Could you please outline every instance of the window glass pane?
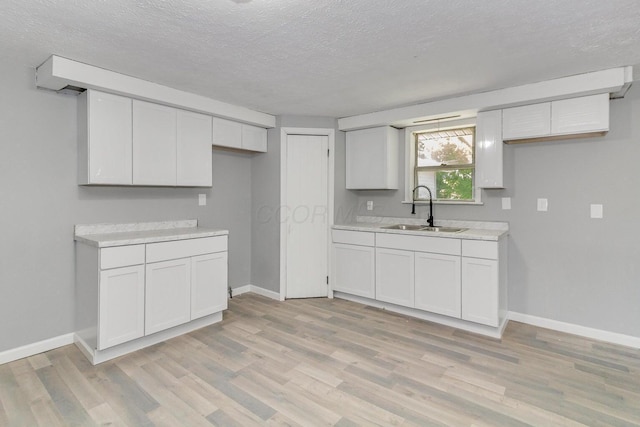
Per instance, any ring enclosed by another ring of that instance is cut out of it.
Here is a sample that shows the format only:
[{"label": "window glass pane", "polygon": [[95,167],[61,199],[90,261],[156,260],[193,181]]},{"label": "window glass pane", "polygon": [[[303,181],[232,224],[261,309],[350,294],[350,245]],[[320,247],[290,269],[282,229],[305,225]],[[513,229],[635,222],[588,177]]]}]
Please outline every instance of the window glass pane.
[{"label": "window glass pane", "polygon": [[[441,171],[417,171],[417,185],[425,185],[431,189],[434,199],[445,200],[473,200],[473,168]],[[420,188],[416,192],[416,200],[428,200],[429,194],[427,190]]]},{"label": "window glass pane", "polygon": [[473,163],[473,144],[474,128],[464,128],[442,131],[420,133],[416,134],[417,153],[416,158],[417,167],[449,165],[469,165]]},{"label": "window glass pane", "polygon": [[[432,171],[419,171],[417,174],[417,185],[424,185],[428,187],[432,191],[434,199],[436,198],[436,172]],[[415,195],[416,200],[429,200],[429,194],[427,190],[423,188],[418,188]]]},{"label": "window glass pane", "polygon": [[459,200],[471,200],[473,197],[473,169],[456,169],[458,170],[444,171],[439,171],[436,173],[437,199]]}]

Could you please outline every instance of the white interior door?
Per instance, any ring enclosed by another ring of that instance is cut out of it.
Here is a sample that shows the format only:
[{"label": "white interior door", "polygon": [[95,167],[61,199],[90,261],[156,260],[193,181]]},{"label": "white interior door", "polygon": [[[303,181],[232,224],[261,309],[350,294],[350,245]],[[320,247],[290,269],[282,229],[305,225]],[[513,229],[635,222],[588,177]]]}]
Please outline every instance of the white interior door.
[{"label": "white interior door", "polygon": [[282,227],[286,227],[286,298],[326,297],[328,293],[327,289],[328,263],[328,155],[329,137],[321,135],[287,135],[286,176],[286,204],[283,208]]}]

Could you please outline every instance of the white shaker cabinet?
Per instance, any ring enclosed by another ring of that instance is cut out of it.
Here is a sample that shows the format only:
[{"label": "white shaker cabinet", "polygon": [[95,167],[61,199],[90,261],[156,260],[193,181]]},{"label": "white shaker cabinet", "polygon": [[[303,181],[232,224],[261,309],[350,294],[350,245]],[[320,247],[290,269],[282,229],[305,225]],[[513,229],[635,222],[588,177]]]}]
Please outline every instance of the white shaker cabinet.
[{"label": "white shaker cabinet", "polygon": [[88,90],[78,96],[78,185],[132,185],[132,100],[128,98],[92,90]]},{"label": "white shaker cabinet", "polygon": [[375,279],[376,287],[376,299],[382,301],[408,307],[414,307],[414,253],[410,251],[384,248],[376,248],[376,275]]},{"label": "white shaker cabinet", "polygon": [[212,186],[212,155],[211,151],[212,137],[212,117],[202,114],[181,110],[177,110],[176,166],[176,186]]},{"label": "white shaker cabinet", "polygon": [[331,286],[333,290],[369,298],[375,298],[375,233],[343,230],[332,230],[333,243],[332,248],[332,261]]},{"label": "white shaker cabinet", "polygon": [[216,117],[213,117],[212,121],[213,137],[213,145],[216,146],[240,149],[242,148],[242,124],[237,122],[232,121]]},{"label": "white shaker cabinet", "polygon": [[501,258],[500,251],[505,251],[506,239],[500,242],[462,241],[462,319],[495,327],[500,326],[502,311],[506,311],[506,284],[500,282],[506,278],[500,277],[500,271],[499,260],[505,258],[505,253]]},{"label": "white shaker cabinet", "polygon": [[371,128],[346,132],[346,189],[398,189],[398,155],[399,149],[398,130],[389,126]]},{"label": "white shaker cabinet", "polygon": [[232,148],[257,152],[267,152],[267,129],[219,118],[213,118],[213,145],[216,146]]},{"label": "white shaker cabinet", "polygon": [[588,133],[605,132],[609,130],[609,94],[606,93],[584,97],[553,101],[551,104],[551,134],[558,135]]},{"label": "white shaker cabinet", "polygon": [[461,304],[461,291],[460,256],[415,252],[415,308],[452,317],[460,318]]},{"label": "white shaker cabinet", "polygon": [[190,319],[192,320],[227,309],[228,305],[227,293],[228,275],[228,253],[225,251],[205,255],[195,256],[191,258],[191,296]]},{"label": "white shaker cabinet", "polygon": [[99,318],[98,349],[102,350],[144,336],[144,298],[145,294],[144,265],[135,265],[137,266],[124,267],[105,270],[100,271],[99,300]]},{"label": "white shaker cabinet", "polygon": [[542,103],[503,109],[503,138],[507,140],[529,138],[537,138],[549,136],[551,133],[551,102]]},{"label": "white shaker cabinet", "polygon": [[593,134],[603,134],[609,130],[609,93],[559,100],[524,106],[503,109],[503,140],[513,142],[524,142],[541,139],[546,140],[562,139]]},{"label": "white shaker cabinet", "polygon": [[133,99],[133,185],[153,185],[176,186],[176,142],[177,120],[176,109],[169,107]]},{"label": "white shaker cabinet", "polygon": [[190,320],[191,263],[189,257],[181,259],[147,264],[146,269],[145,333],[147,335],[185,323]]},{"label": "white shaker cabinet", "polygon": [[102,249],[97,253],[100,271],[98,278],[98,323],[97,348],[101,350],[144,336],[145,273],[144,269],[145,251],[144,245],[130,245]]},{"label": "white shaker cabinet", "polygon": [[477,116],[476,127],[476,150],[475,154],[476,170],[476,182],[478,187],[483,188],[504,188],[503,179],[503,150],[502,127],[502,110],[495,110],[493,111],[479,112]]},{"label": "white shaker cabinet", "polygon": [[260,152],[267,152],[267,129],[245,124],[242,124],[242,149],[251,151]]},{"label": "white shaker cabinet", "polygon": [[[228,235],[224,234],[207,235],[196,227],[185,235],[184,228],[178,228],[175,235],[161,223],[148,223],[153,229],[142,227],[135,232],[135,239],[143,242],[131,244],[131,233],[122,233],[120,226],[104,229],[102,224],[98,227],[84,225],[76,227],[76,275],[76,342],[85,355],[95,364],[162,341],[221,320],[223,310],[227,309],[228,269]],[[121,246],[110,246],[121,239]],[[86,230],[100,230],[101,235]],[[182,226],[189,221],[176,222]],[[192,238],[192,234],[205,236]],[[122,224],[128,227],[138,224]],[[100,246],[105,240],[107,247]]]}]

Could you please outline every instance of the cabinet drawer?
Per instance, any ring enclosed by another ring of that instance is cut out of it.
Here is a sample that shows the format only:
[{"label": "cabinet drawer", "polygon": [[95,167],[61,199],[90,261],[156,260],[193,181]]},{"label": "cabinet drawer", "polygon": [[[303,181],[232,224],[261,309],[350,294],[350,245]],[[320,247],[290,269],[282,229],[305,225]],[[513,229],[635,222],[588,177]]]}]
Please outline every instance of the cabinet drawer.
[{"label": "cabinet drawer", "polygon": [[461,245],[459,239],[442,238],[423,236],[405,235],[386,233],[376,233],[376,247],[382,247],[386,248],[426,252],[454,255],[461,255]]},{"label": "cabinet drawer", "polygon": [[346,230],[332,230],[333,243],[340,243],[357,245],[366,246],[374,246],[375,242],[375,233],[371,232],[350,231]]},{"label": "cabinet drawer", "polygon": [[498,260],[498,242],[470,240],[462,240],[462,256],[478,258],[491,259]]},{"label": "cabinet drawer", "polygon": [[133,245],[123,246],[104,248],[100,250],[100,269],[104,270],[113,268],[144,264],[145,260],[145,244],[139,244],[137,245]]},{"label": "cabinet drawer", "polygon": [[227,250],[227,236],[217,236],[215,237],[199,238],[147,244],[146,253],[146,259],[147,263],[156,262],[166,260],[190,257],[210,253],[225,251]]}]

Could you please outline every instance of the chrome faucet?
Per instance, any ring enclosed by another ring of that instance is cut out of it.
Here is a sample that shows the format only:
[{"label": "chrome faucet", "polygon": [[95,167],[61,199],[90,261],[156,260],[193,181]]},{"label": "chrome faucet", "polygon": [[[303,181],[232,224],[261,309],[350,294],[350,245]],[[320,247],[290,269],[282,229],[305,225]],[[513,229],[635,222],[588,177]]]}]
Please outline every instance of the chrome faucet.
[{"label": "chrome faucet", "polygon": [[427,222],[430,227],[434,227],[433,208],[432,197],[432,193],[430,189],[426,186],[424,185],[417,185],[412,191],[412,210],[411,214],[415,214],[415,194],[417,189],[421,188],[425,188],[429,193],[429,216],[427,220]]}]

